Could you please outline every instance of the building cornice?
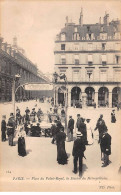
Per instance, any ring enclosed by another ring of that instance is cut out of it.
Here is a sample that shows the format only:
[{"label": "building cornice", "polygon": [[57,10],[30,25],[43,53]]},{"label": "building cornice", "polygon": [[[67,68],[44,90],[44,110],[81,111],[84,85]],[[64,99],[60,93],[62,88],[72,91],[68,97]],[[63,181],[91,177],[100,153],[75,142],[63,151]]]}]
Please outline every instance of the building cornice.
[{"label": "building cornice", "polygon": [[90,82],[92,81],[88,82],[82,82],[84,81],[78,82],[73,82],[75,81],[71,82],[69,80],[66,84],[66,82],[59,82],[55,84],[57,85],[61,85],[59,84],[63,85],[67,85],[65,84],[69,85],[67,84],[74,85],[78,85],[76,84],[81,85],[90,85],[88,86],[93,85],[98,85],[96,84],[103,85],[108,85],[106,84],[111,85],[117,85],[121,84],[121,82],[117,82],[113,81],[112,83],[112,81],[104,82]]},{"label": "building cornice", "polygon": [[73,43],[76,42],[76,43],[79,42],[77,43],[84,42],[120,42],[121,40],[119,39],[114,39],[116,40],[112,39],[110,40],[77,40],[63,41],[55,41],[55,43],[66,43],[70,42],[68,43],[73,42]]},{"label": "building cornice", "polygon": [[54,51],[54,54],[60,54],[73,53],[87,53],[91,54],[96,53],[121,53],[121,51],[119,50],[103,50],[105,51],[100,50],[96,50],[90,51],[85,50],[81,51]]}]

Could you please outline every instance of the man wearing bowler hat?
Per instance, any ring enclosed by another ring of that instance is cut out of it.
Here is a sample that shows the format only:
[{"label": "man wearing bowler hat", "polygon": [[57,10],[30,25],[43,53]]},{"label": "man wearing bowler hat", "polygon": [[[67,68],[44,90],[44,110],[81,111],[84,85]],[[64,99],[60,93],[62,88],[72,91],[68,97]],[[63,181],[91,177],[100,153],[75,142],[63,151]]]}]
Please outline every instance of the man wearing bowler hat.
[{"label": "man wearing bowler hat", "polygon": [[77,132],[77,138],[74,142],[72,154],[74,158],[73,157],[74,169],[73,171],[76,175],[77,171],[77,163],[79,159],[79,175],[81,178],[82,174],[82,165],[83,161],[82,163],[84,155],[84,151],[86,150],[85,143],[85,141],[83,139],[83,134],[81,132]]}]

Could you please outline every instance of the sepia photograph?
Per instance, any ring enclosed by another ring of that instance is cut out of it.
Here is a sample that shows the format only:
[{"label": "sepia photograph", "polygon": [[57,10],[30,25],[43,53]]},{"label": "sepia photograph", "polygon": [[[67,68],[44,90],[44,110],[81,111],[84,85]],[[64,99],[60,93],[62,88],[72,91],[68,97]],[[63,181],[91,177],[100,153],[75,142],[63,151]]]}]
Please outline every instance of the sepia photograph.
[{"label": "sepia photograph", "polygon": [[90,0],[77,1],[71,0],[34,0],[0,0],[0,192],[121,192],[121,89],[121,1],[105,0]]}]

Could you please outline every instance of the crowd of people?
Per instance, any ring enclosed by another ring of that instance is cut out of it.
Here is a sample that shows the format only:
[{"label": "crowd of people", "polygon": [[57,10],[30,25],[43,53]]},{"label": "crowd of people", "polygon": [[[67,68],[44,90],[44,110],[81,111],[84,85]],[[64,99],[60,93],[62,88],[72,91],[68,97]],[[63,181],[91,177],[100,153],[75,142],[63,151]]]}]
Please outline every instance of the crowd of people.
[{"label": "crowd of people", "polygon": [[[98,142],[100,145],[101,155],[101,159],[103,163],[102,167],[107,167],[110,163],[109,156],[111,153],[111,136],[108,132],[108,129],[102,114],[100,115],[93,132],[93,130],[90,124],[91,119],[87,119],[83,118],[80,114],[77,114],[77,119],[76,123],[72,116],[69,116],[67,132],[67,135],[64,131],[64,127],[61,122],[61,118],[58,117],[52,124],[51,128],[52,136],[52,144],[56,144],[57,146],[57,161],[58,163],[63,165],[68,163],[68,155],[66,152],[65,141],[69,142],[73,142],[72,154],[73,158],[73,164],[74,168],[73,171],[76,175],[78,169],[77,168],[77,164],[79,160],[79,175],[81,178],[82,174],[83,162],[83,158],[85,158],[84,153],[88,145],[92,145],[94,141],[94,131],[98,130],[99,134],[99,138]],[[40,107],[36,113],[36,111],[34,107],[30,113],[30,108],[26,107],[24,116],[21,115],[21,111],[17,106],[16,113],[16,118],[13,113],[10,113],[10,116],[7,123],[6,120],[6,116],[4,115],[2,116],[1,129],[1,133],[2,131],[1,137],[2,141],[7,141],[6,136],[8,136],[8,142],[9,146],[14,146],[14,144],[13,140],[15,136],[18,138],[18,155],[22,156],[22,157],[26,156],[26,139],[27,129],[28,125],[30,125],[30,118],[32,118],[31,121],[34,122],[37,118],[38,122],[38,128],[40,128],[39,125],[41,121],[41,117],[43,113]],[[112,110],[111,115],[111,123],[115,123],[116,121],[115,110]],[[76,125],[76,137],[72,134],[74,134],[74,128]],[[51,114],[52,110],[53,109],[50,109],[49,114]],[[51,122],[53,121],[48,121]]]}]

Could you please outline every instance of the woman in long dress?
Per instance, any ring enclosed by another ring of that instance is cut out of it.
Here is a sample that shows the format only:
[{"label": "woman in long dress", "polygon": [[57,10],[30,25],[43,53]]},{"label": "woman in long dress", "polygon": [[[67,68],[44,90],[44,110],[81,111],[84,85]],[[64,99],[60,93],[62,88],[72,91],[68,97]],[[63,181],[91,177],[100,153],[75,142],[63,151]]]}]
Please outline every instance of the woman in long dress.
[{"label": "woman in long dress", "polygon": [[18,133],[17,137],[18,135],[18,155],[22,156],[22,157],[26,156],[26,147],[25,140],[26,134],[24,130],[24,127],[21,127],[19,132]]},{"label": "woman in long dress", "polygon": [[88,145],[92,145],[94,141],[93,136],[92,127],[91,129],[90,120],[92,119],[86,119],[87,124],[86,122],[87,132],[87,137]]},{"label": "woman in long dress", "polygon": [[67,162],[68,157],[65,149],[65,145],[66,135],[63,131],[64,130],[60,128],[62,127],[57,125],[57,129],[58,128],[61,130],[57,133],[56,137],[57,147],[57,159],[58,163],[63,165],[68,163]]}]

